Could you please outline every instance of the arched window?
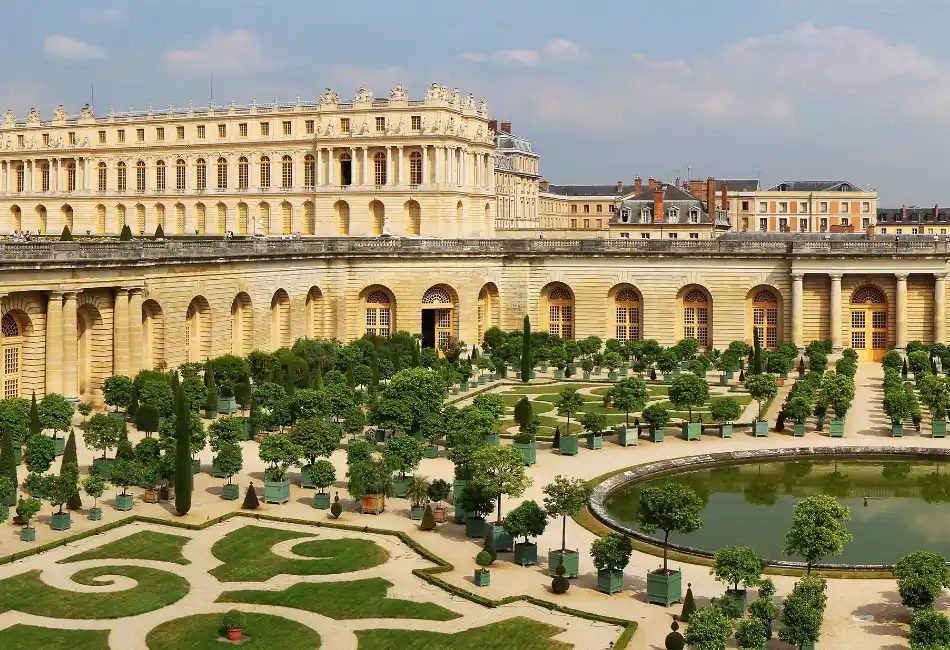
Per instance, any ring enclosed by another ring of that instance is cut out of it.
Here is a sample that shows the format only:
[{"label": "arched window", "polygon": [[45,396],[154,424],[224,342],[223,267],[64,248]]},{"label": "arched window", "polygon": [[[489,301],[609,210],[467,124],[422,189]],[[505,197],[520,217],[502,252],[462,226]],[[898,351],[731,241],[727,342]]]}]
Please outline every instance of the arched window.
[{"label": "arched window", "polygon": [[227,209],[225,204],[219,202],[216,207],[216,217],[217,234],[225,234],[227,227]]},{"label": "arched window", "polygon": [[198,203],[196,206],[196,229],[199,234],[205,234],[206,230],[206,206],[202,203]]},{"label": "arched window", "polygon": [[123,192],[127,191],[127,167],[125,162],[120,161],[117,165],[117,189],[119,192]]},{"label": "arched window", "polygon": [[281,160],[281,180],[282,188],[289,189],[293,187],[293,159],[288,155],[284,155]]},{"label": "arched window", "polygon": [[248,206],[244,203],[238,203],[238,226],[239,234],[248,234]]},{"label": "arched window", "polygon": [[205,191],[207,188],[207,165],[205,159],[199,158],[196,162],[196,185],[198,191]]},{"label": "arched window", "polygon": [[391,326],[391,306],[389,296],[383,291],[376,290],[370,293],[366,298],[365,313],[365,333],[388,338],[390,334]]},{"label": "arched window", "polygon": [[773,293],[767,290],[757,291],[753,299],[753,323],[754,331],[761,345],[770,350],[774,350],[778,345],[778,302]]},{"label": "arched window", "polygon": [[184,234],[185,230],[185,219],[186,221],[185,206],[179,202],[175,207],[176,213],[176,234]]},{"label": "arched window", "polygon": [[[16,166],[16,191],[20,193],[25,192],[25,174],[24,167],[22,164]],[[100,163],[100,170],[104,169],[106,163]],[[99,191],[105,191],[104,188]],[[100,185],[104,185],[101,182]]]},{"label": "arched window", "polygon": [[304,183],[305,187],[311,188],[315,186],[316,174],[315,160],[313,154],[307,154],[304,159],[304,168],[305,176]]},{"label": "arched window", "polygon": [[227,161],[224,157],[220,157],[217,161],[217,189],[226,189],[228,186],[228,174]]},{"label": "arched window", "polygon": [[414,200],[408,201],[408,231],[410,235],[419,235],[421,227],[421,208],[419,203]]},{"label": "arched window", "polygon": [[261,156],[259,164],[260,168],[260,188],[270,188],[271,178],[270,160],[268,156]]},{"label": "arched window", "polygon": [[315,232],[315,208],[314,203],[310,201],[306,201],[304,204],[304,234],[309,235],[313,235]]},{"label": "arched window", "polygon": [[72,192],[76,190],[76,168],[74,162],[68,162],[66,166],[67,178],[67,191]]},{"label": "arched window", "polygon": [[416,151],[410,153],[409,159],[410,163],[410,185],[421,185],[423,182],[423,177],[422,156],[420,152]]},{"label": "arched window", "polygon": [[107,168],[106,163],[100,162],[97,167],[97,188],[99,192],[107,192]]},{"label": "arched window", "polygon": [[337,201],[335,206],[339,227],[339,235],[349,235],[350,227],[350,209],[348,203],[344,201]]},{"label": "arched window", "polygon": [[[440,287],[431,287],[424,295],[422,301],[423,309],[435,308],[434,329],[434,341],[436,349],[443,350],[449,343],[453,336],[453,314],[454,304],[448,291]],[[424,333],[423,335],[423,345],[427,345]]]},{"label": "arched window", "polygon": [[67,205],[62,208],[62,210],[64,225],[67,226],[71,232],[74,230],[74,212],[72,206]]},{"label": "arched window", "polygon": [[683,300],[683,321],[684,325],[683,338],[696,338],[702,348],[707,348],[709,344],[709,303],[706,294],[699,290],[693,290],[686,295]]},{"label": "arched window", "polygon": [[156,190],[160,191],[164,191],[166,187],[166,172],[165,165],[164,161],[160,160],[156,162]]},{"label": "arched window", "polygon": [[262,202],[259,205],[259,221],[263,234],[270,234],[270,211],[269,204]]},{"label": "arched window", "polygon": [[371,210],[373,217],[373,234],[378,235],[383,234],[385,227],[385,209],[383,205],[380,201],[373,201],[371,204]]},{"label": "arched window", "polygon": [[155,206],[156,214],[156,226],[161,226],[164,231],[165,227],[165,208],[163,204],[158,204]]},{"label": "arched window", "polygon": [[639,294],[632,289],[627,288],[618,292],[615,298],[615,338],[622,343],[628,340],[642,340],[642,307]]},{"label": "arched window", "polygon": [[146,167],[144,161],[140,160],[136,163],[136,192],[144,192],[146,184]]},{"label": "arched window", "polygon": [[20,397],[21,367],[23,338],[19,325],[16,320],[11,314],[7,312],[0,321],[0,345],[2,345],[3,361],[3,398],[15,398]]},{"label": "arched window", "polygon": [[97,219],[97,234],[104,234],[106,231],[106,210],[105,206],[100,204],[96,207]]},{"label": "arched window", "polygon": [[238,189],[244,190],[248,189],[249,178],[248,163],[248,159],[243,156],[239,158],[238,165]]},{"label": "arched window", "polygon": [[144,234],[146,226],[146,213],[144,205],[138,204],[136,207],[136,229],[139,234]]},{"label": "arched window", "polygon": [[50,167],[48,163],[43,163],[41,166],[41,191],[46,192],[50,191]]},{"label": "arched window", "polygon": [[178,159],[176,162],[176,190],[180,192],[185,191],[186,187],[186,164],[184,159]]},{"label": "arched window", "polygon": [[125,226],[127,222],[127,217],[126,206],[119,204],[116,209],[117,217],[117,229],[121,234],[121,231]]},{"label": "arched window", "polygon": [[281,212],[282,234],[290,234],[292,231],[292,207],[287,201],[281,203]]},{"label": "arched window", "polygon": [[569,291],[565,287],[558,286],[551,289],[548,299],[548,305],[549,333],[565,340],[573,340],[573,324],[574,318],[573,299]]},{"label": "arched window", "polygon": [[382,152],[378,152],[374,157],[375,185],[380,186],[386,185],[387,181],[387,167],[386,154]]}]

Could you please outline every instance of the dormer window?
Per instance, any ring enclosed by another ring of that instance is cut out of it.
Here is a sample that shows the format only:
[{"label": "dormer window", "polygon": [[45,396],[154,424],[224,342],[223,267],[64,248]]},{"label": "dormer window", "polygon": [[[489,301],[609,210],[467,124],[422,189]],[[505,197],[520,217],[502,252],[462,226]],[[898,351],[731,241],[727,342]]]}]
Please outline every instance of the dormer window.
[{"label": "dormer window", "polygon": [[629,209],[625,208],[620,211],[620,218],[622,223],[629,223],[630,213]]},{"label": "dormer window", "polygon": [[651,210],[645,207],[641,210],[640,217],[641,223],[647,224],[652,221],[652,217]]},{"label": "dormer window", "polygon": [[689,224],[699,224],[699,212],[698,208],[691,208],[689,211]]},{"label": "dormer window", "polygon": [[674,223],[678,221],[679,217],[679,209],[676,207],[670,207],[667,211],[666,219],[668,223]]}]

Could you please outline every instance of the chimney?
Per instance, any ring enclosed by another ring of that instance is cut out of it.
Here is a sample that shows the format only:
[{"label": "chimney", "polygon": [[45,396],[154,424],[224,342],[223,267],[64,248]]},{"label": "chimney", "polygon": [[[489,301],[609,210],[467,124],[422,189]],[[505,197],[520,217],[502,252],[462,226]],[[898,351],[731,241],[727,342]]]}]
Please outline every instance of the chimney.
[{"label": "chimney", "polygon": [[618,181],[617,183],[616,190],[617,194],[622,194],[623,190],[623,185],[622,181]]},{"label": "chimney", "polygon": [[491,119],[488,123],[489,130],[495,133],[499,132],[498,131],[498,121],[495,119]]},{"label": "chimney", "polygon": [[503,120],[500,124],[501,130],[502,132],[510,135],[512,132],[512,125],[511,121]]},{"label": "chimney", "polygon": [[[663,223],[665,220],[665,216],[663,208],[664,192],[662,184],[650,186],[653,187],[653,197],[654,208],[653,219],[654,223]],[[655,183],[654,179],[650,178],[650,182]]]},{"label": "chimney", "polygon": [[933,215],[934,221],[937,221],[939,216],[939,207],[936,203],[933,209]]},{"label": "chimney", "polygon": [[648,187],[652,189],[655,189],[657,185],[657,181],[651,175],[648,180]]},{"label": "chimney", "polygon": [[728,211],[728,185],[726,182],[722,182],[721,193],[720,206],[723,211]]},{"label": "chimney", "polygon": [[548,192],[549,190],[549,181],[545,179],[542,179],[539,183],[540,189],[544,192]]},{"label": "chimney", "polygon": [[902,223],[906,222],[907,216],[907,208],[906,204],[903,204],[901,210],[901,221]]},{"label": "chimney", "polygon": [[674,184],[677,188],[681,187],[681,180],[679,176],[676,176],[675,179]]},{"label": "chimney", "polygon": [[709,215],[712,222],[715,223],[716,197],[716,181],[714,177],[708,177],[706,181],[706,210]]},{"label": "chimney", "polygon": [[639,195],[642,190],[642,182],[640,177],[636,176],[634,180],[634,191],[635,195]]}]

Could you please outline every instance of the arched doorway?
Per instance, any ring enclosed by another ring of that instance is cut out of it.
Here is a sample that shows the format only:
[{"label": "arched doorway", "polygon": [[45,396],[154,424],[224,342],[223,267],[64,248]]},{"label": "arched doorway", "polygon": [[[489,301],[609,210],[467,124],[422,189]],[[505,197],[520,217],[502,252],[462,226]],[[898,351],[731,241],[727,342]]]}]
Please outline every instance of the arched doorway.
[{"label": "arched doorway", "polygon": [[142,341],[137,343],[133,341],[133,345],[142,345],[143,355],[143,367],[153,369],[158,369],[166,365],[165,353],[164,320],[162,308],[157,301],[150,299],[143,302],[142,309]]},{"label": "arched doorway", "polygon": [[323,317],[324,313],[323,308],[323,296],[321,290],[315,286],[308,291],[306,302],[307,312],[307,337],[315,339],[323,337]]},{"label": "arched doorway", "polygon": [[253,315],[251,299],[247,293],[241,291],[233,298],[231,310],[231,353],[238,356],[242,356],[249,353],[253,350]]},{"label": "arched doorway", "polygon": [[68,227],[71,233],[75,232],[74,231],[74,211],[72,207],[67,204],[62,207],[61,209],[63,224]]},{"label": "arched doorway", "polygon": [[394,326],[394,300],[389,291],[381,287],[373,287],[366,291],[363,305],[365,329],[364,334],[376,335],[385,338],[389,337]]},{"label": "arched doorway", "polygon": [[373,235],[380,235],[384,233],[385,229],[385,209],[382,203],[377,200],[373,200],[370,205],[370,209],[373,220]]},{"label": "arched doorway", "polygon": [[631,287],[621,287],[614,297],[614,337],[622,343],[631,340],[642,340],[642,300],[638,291]]},{"label": "arched doorway", "polygon": [[24,333],[24,329],[13,315],[7,312],[0,321],[0,347],[2,347],[3,363],[1,370],[3,377],[3,398],[15,398],[20,397]]},{"label": "arched doorway", "polygon": [[774,292],[768,289],[760,289],[755,292],[752,301],[752,318],[753,332],[757,334],[760,345],[769,350],[775,350],[780,342],[779,329],[779,301]]},{"label": "arched doorway", "polygon": [[283,347],[288,347],[292,344],[290,330],[290,300],[286,291],[282,289],[278,289],[273,296],[271,306],[271,346],[275,349]]},{"label": "arched doorway", "polygon": [[201,362],[211,357],[211,349],[212,323],[210,305],[205,297],[199,295],[192,299],[186,312],[185,343],[186,362]]},{"label": "arched doorway", "polygon": [[339,200],[334,205],[335,214],[336,214],[338,222],[338,231],[340,235],[348,235],[350,231],[350,210],[349,205],[345,201]]},{"label": "arched doorway", "polygon": [[101,362],[96,361],[96,350],[103,348],[102,344],[96,346],[97,332],[102,335],[102,318],[100,312],[93,304],[82,304],[77,311],[77,332],[78,352],[77,356],[78,368],[78,384],[79,396],[89,396],[99,387],[104,379],[100,368]]},{"label": "arched doorway", "polygon": [[449,343],[454,334],[454,312],[455,304],[449,290],[440,286],[434,286],[426,291],[422,300],[422,346],[427,347],[441,349]]},{"label": "arched doorway", "polygon": [[866,361],[877,362],[881,361],[887,349],[887,303],[885,294],[878,287],[868,286],[857,288],[852,295],[850,304],[851,322],[851,347],[857,352],[859,361]]},{"label": "arched doorway", "polygon": [[711,312],[712,302],[708,294],[704,289],[696,287],[686,291],[682,299],[682,338],[694,338],[699,342],[700,348],[706,349],[710,346],[712,338],[711,333]]},{"label": "arched doorway", "polygon": [[38,232],[41,234],[47,234],[48,217],[47,208],[41,205],[36,207],[37,218],[38,224]]},{"label": "arched doorway", "polygon": [[478,341],[480,346],[484,346],[484,336],[486,331],[493,327],[497,327],[500,319],[500,309],[498,291],[497,286],[493,283],[488,283],[483,286],[478,295],[477,312]]},{"label": "arched doorway", "polygon": [[17,205],[11,206],[11,230],[14,232],[18,232],[22,230],[22,209]]},{"label": "arched doorway", "polygon": [[[557,336],[564,340],[572,340],[574,336],[574,328],[575,316],[573,292],[564,284],[554,284],[542,292],[542,329],[546,326],[547,331],[553,336]],[[546,315],[546,322],[543,321]]]},{"label": "arched doorway", "polygon": [[408,234],[417,236],[421,234],[421,206],[417,201],[413,200],[406,201],[407,230]]}]

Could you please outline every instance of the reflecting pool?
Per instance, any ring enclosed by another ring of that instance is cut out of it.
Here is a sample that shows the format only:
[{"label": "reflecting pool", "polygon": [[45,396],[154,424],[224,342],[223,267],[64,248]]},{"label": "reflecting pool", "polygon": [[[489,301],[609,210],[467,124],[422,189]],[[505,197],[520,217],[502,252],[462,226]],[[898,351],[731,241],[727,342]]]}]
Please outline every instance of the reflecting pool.
[{"label": "reflecting pool", "polygon": [[611,494],[605,505],[610,517],[632,529],[638,530],[636,522],[639,492],[645,486],[675,482],[691,486],[704,501],[703,528],[689,535],[670,534],[671,542],[711,552],[727,546],[742,545],[754,547],[763,557],[774,560],[802,560],[784,555],[784,541],[797,501],[806,496],[823,493],[834,496],[850,510],[851,520],[845,525],[855,538],[840,556],[826,559],[824,563],[892,564],[904,554],[917,550],[929,550],[950,557],[950,468],[947,463],[922,460],[889,460],[857,458],[844,461],[781,461],[756,464],[734,464],[670,475],[642,482]]}]

